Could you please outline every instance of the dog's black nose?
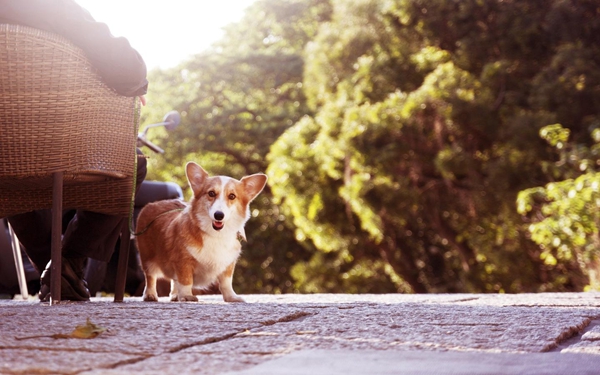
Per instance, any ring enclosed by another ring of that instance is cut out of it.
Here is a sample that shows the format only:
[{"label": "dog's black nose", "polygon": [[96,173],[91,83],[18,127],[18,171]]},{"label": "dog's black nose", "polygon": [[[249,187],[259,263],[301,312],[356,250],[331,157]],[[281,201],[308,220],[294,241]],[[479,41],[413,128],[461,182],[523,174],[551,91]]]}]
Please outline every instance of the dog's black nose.
[{"label": "dog's black nose", "polygon": [[214,219],[217,220],[223,220],[224,216],[225,216],[223,212],[219,211],[216,211],[214,214]]}]

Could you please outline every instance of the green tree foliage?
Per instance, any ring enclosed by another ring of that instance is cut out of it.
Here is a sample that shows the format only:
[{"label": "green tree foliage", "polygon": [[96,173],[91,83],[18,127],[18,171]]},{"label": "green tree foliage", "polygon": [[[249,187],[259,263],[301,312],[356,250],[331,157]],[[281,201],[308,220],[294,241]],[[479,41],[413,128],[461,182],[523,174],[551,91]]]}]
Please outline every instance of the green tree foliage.
[{"label": "green tree foliage", "polygon": [[559,124],[555,124],[542,128],[539,135],[558,150],[559,159],[554,166],[561,171],[556,174],[563,176],[576,175],[576,177],[549,183],[542,187],[536,187],[524,190],[518,196],[518,211],[523,214],[532,222],[529,228],[533,240],[538,243],[543,251],[541,255],[546,264],[553,266],[560,262],[576,262],[589,279],[589,289],[600,289],[600,241],[599,237],[600,219],[600,168],[600,129],[595,129],[592,134],[596,143],[590,148],[568,142],[570,131]]},{"label": "green tree foliage", "polygon": [[[568,167],[574,156],[592,152],[591,129],[600,128],[600,5],[594,0],[509,1],[505,0],[257,0],[240,23],[230,26],[221,42],[173,70],[153,72],[146,122],[157,121],[166,110],[177,109],[184,115],[183,125],[170,134],[156,134],[168,154],[151,159],[151,178],[176,180],[184,187],[183,164],[194,159],[211,172],[238,176],[266,170],[270,185],[254,205],[256,215],[248,224],[249,241],[234,280],[241,292],[483,292],[560,291],[581,290],[589,281],[578,256],[560,256],[528,231],[543,203],[534,200],[526,218],[514,206],[520,191],[578,177],[583,171]],[[559,201],[540,188],[530,197],[542,199]],[[545,126],[559,123],[571,133],[567,143],[563,128]],[[595,164],[595,159],[581,156],[581,163]],[[563,186],[558,194],[569,195],[570,188]],[[592,180],[581,185],[594,190]],[[541,129],[550,143],[539,137]],[[530,199],[523,193],[519,202]]]},{"label": "green tree foliage", "polygon": [[[553,265],[542,261],[540,248],[528,239],[527,228],[513,206],[519,191],[553,179],[548,161],[553,151],[537,137],[541,127],[559,121],[578,134],[577,140],[585,141],[584,131],[598,119],[598,56],[599,5],[592,1],[378,1],[366,0],[352,2],[333,1],[332,21],[322,25],[315,39],[306,47],[305,94],[316,115],[304,118],[282,136],[272,148],[269,167],[274,195],[294,218],[299,236],[311,239],[320,252],[340,254],[336,260],[351,269],[367,261],[384,263],[397,288],[409,288],[415,292],[580,290],[586,283],[577,264],[566,260]],[[303,273],[324,274],[331,264],[316,261],[324,256],[318,253],[310,261],[297,264]],[[332,276],[341,284],[345,273],[335,272]]]}]

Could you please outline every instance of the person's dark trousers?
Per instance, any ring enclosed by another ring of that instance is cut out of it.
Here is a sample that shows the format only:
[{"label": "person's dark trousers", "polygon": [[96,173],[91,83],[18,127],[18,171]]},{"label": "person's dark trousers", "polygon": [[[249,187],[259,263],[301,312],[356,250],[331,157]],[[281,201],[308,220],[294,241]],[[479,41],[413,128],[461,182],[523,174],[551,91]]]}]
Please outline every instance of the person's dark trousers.
[{"label": "person's dark trousers", "polygon": [[[64,233],[62,253],[64,258],[76,258],[87,257],[103,261],[109,261],[117,243],[124,218],[117,216],[103,214],[80,210],[78,210],[68,224]],[[12,216],[8,218],[10,223],[32,262],[41,274],[51,257],[51,210],[39,210],[31,212]],[[146,160],[138,149],[136,189],[140,186],[146,175]]]}]

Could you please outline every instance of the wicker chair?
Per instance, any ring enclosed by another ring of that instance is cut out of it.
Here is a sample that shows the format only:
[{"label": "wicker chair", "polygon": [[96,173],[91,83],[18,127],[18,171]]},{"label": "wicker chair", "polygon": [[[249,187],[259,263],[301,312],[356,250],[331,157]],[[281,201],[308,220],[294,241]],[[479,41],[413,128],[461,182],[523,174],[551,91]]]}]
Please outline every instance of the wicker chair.
[{"label": "wicker chair", "polygon": [[[140,107],[136,98],[120,96],[104,84],[82,51],[64,38],[55,34],[23,26],[1,24],[0,29],[0,218],[33,210],[52,208],[52,255],[51,303],[60,302],[61,238],[61,216],[64,209],[74,208],[127,217],[130,213],[134,189],[137,157],[135,148]],[[128,224],[122,227],[121,253],[114,301],[123,301],[129,234]]]}]

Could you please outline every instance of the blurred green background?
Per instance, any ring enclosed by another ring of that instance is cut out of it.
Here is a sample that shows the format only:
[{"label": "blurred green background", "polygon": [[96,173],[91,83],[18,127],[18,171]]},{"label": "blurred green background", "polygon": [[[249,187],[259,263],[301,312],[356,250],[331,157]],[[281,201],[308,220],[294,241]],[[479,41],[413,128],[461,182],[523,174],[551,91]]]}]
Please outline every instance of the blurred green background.
[{"label": "blurred green background", "polygon": [[598,290],[600,286],[599,238],[600,156],[600,3],[596,0],[329,0],[256,0],[239,23],[229,26],[222,40],[208,50],[170,69],[151,71],[148,104],[143,111],[142,124],[157,122],[172,108],[182,113],[182,125],[173,131],[153,130],[151,139],[166,150],[165,155],[150,155],[148,179],[176,181],[190,197],[183,169],[186,161],[195,160],[211,173],[239,177],[260,171],[269,174],[269,185],[252,205],[252,217],[245,228],[249,238],[235,273],[234,286],[241,293],[337,292],[356,293],[532,292]]}]

